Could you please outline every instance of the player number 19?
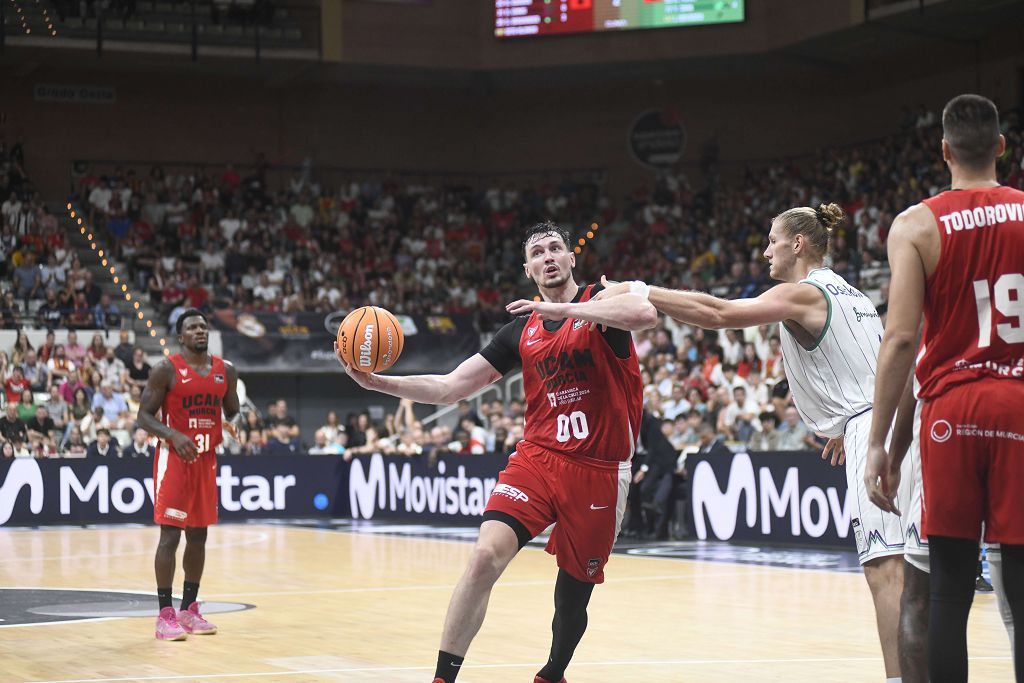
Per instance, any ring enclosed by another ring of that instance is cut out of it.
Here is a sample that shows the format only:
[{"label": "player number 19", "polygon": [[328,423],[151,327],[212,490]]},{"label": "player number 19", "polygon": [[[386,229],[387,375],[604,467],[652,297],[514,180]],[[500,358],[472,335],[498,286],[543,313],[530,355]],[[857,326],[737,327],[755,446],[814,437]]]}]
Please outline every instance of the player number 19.
[{"label": "player number 19", "polygon": [[581,440],[585,438],[589,435],[589,428],[586,416],[582,411],[574,411],[568,415],[562,414],[557,416],[557,429],[556,438],[558,442],[563,443],[567,442],[571,436]]},{"label": "player number 19", "polygon": [[979,329],[978,348],[987,348],[991,345],[992,323],[992,300],[994,299],[995,308],[1004,316],[1017,318],[1017,324],[1008,322],[995,325],[996,332],[1001,339],[1008,344],[1024,343],[1024,276],[1020,273],[1008,273],[1001,276],[996,280],[994,288],[990,289],[989,280],[977,280],[973,282],[974,292],[976,300]]},{"label": "player number 19", "polygon": [[195,434],[194,439],[197,445],[197,450],[199,454],[207,452],[210,447],[210,434]]}]

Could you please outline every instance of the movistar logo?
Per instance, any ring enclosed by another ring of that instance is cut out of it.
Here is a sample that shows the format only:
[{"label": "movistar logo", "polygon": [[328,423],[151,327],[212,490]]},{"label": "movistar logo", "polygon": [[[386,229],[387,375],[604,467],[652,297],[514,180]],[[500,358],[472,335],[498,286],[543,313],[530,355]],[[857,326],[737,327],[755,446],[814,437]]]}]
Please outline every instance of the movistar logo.
[{"label": "movistar logo", "polygon": [[37,462],[33,459],[16,459],[11,464],[4,482],[0,489],[0,525],[5,524],[11,517],[18,497],[23,487],[28,486],[30,491],[30,509],[33,514],[38,514],[42,511],[44,490],[41,470]]}]

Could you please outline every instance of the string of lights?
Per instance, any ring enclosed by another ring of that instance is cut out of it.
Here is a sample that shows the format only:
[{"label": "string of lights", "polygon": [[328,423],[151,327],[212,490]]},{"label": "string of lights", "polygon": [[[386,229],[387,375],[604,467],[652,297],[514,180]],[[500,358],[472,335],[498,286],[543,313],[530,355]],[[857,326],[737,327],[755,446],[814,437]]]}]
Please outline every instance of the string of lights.
[{"label": "string of lights", "polygon": [[[153,321],[147,317],[141,307],[139,300],[129,290],[128,281],[117,274],[116,266],[112,262],[112,256],[97,244],[95,235],[88,230],[81,216],[75,209],[71,202],[66,205],[70,217],[79,228],[80,232],[89,241],[90,247],[100,259],[101,265],[108,270],[114,284],[119,286],[125,300],[133,309],[138,320],[143,322],[151,337],[157,338],[158,334],[153,325]],[[159,336],[159,342],[165,356],[170,356],[170,351],[165,337]]]},{"label": "string of lights", "polygon": [[[583,248],[587,245],[588,241],[594,239],[599,227],[598,223],[595,222],[590,225],[590,229],[585,233],[585,237],[580,237],[577,241],[577,245],[573,248],[574,253],[578,255],[582,253]],[[541,299],[540,295],[535,295],[533,299],[535,301],[540,301]]]}]

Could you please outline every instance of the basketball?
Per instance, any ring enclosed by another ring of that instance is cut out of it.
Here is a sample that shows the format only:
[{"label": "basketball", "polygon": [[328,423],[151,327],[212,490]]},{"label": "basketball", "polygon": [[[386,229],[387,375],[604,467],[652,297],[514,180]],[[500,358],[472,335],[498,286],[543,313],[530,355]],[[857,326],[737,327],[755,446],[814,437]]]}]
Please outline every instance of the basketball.
[{"label": "basketball", "polygon": [[342,358],[355,369],[361,372],[381,372],[394,364],[401,354],[404,344],[404,335],[400,324],[393,314],[383,308],[371,306],[363,306],[352,311],[342,321],[337,334],[337,344]]}]

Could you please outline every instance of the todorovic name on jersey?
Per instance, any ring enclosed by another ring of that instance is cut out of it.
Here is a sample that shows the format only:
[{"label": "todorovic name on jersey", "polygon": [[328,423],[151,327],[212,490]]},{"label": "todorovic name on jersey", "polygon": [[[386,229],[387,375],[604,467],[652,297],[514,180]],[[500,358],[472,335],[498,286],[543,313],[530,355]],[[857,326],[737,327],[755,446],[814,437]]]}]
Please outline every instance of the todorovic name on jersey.
[{"label": "todorovic name on jersey", "polygon": [[942,224],[947,235],[976,228],[988,227],[1011,221],[1024,221],[1024,204],[1012,203],[1002,203],[993,205],[955,211],[939,216],[939,220]]},{"label": "todorovic name on jersey", "polygon": [[555,355],[550,355],[536,362],[534,367],[545,388],[549,391],[568,384],[589,381],[584,368],[597,368],[590,347],[581,350],[563,351]]},{"label": "todorovic name on jersey", "polygon": [[222,397],[215,394],[200,393],[183,396],[181,402],[182,410],[186,412],[190,420],[205,417],[210,419],[219,417],[221,413],[222,401]]}]

